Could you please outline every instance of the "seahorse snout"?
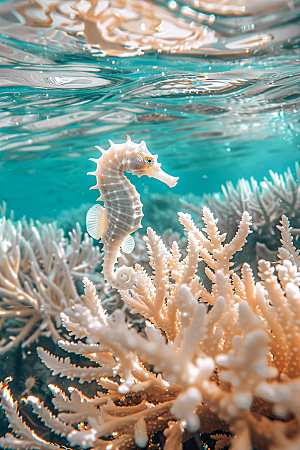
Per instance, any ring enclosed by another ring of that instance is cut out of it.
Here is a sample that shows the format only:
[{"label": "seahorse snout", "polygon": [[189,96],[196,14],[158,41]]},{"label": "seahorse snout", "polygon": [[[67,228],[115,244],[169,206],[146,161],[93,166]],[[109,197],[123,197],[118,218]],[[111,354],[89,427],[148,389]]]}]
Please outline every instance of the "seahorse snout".
[{"label": "seahorse snout", "polygon": [[179,178],[180,177],[174,177],[168,174],[161,169],[159,168],[154,167],[149,171],[148,176],[151,177],[158,179],[160,181],[161,181],[166,184],[170,187],[174,187],[176,185]]}]

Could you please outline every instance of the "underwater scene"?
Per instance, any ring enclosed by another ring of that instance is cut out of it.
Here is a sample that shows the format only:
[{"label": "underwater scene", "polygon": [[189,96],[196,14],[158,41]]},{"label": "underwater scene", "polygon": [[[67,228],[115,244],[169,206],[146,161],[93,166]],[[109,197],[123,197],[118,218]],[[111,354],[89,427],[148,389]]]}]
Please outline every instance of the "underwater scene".
[{"label": "underwater scene", "polygon": [[189,450],[300,450],[300,4],[300,0],[55,0],[0,0],[0,449]]}]

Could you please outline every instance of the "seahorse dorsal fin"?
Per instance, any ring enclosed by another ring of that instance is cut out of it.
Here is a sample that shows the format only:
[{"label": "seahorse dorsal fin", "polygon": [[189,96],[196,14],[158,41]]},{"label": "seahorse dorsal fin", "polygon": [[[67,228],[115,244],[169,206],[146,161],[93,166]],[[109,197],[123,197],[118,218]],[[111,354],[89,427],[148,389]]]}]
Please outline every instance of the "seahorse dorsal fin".
[{"label": "seahorse dorsal fin", "polygon": [[106,212],[104,207],[98,204],[96,204],[88,210],[86,218],[86,225],[89,235],[95,239],[99,240],[103,235],[105,231],[106,227]]},{"label": "seahorse dorsal fin", "polygon": [[130,254],[133,250],[135,246],[135,242],[133,237],[132,235],[128,235],[123,241],[121,247],[122,251],[125,253]]}]

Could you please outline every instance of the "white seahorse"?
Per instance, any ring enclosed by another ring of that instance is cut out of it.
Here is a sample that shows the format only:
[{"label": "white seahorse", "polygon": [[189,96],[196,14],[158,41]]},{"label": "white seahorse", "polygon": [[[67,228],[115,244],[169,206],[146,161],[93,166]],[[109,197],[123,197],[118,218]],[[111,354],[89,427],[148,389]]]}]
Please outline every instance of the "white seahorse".
[{"label": "white seahorse", "polygon": [[165,183],[170,187],[175,187],[178,177],[171,176],[164,172],[157,160],[158,155],[152,155],[147,148],[144,140],[139,144],[134,143],[127,135],[127,142],[123,144],[115,144],[110,140],[111,147],[106,151],[97,146],[103,155],[98,159],[90,159],[98,164],[96,171],[88,173],[96,176],[97,184],[90,189],[99,189],[101,195],[96,201],[104,201],[104,207],[98,204],[94,206],[88,211],[86,220],[88,233],[95,239],[100,239],[103,244],[105,253],[103,267],[103,274],[110,285],[118,289],[130,289],[135,281],[135,270],[131,267],[122,266],[115,271],[114,266],[117,261],[120,246],[125,253],[130,253],[134,247],[134,241],[131,233],[141,227],[141,220],[143,216],[142,207],[140,196],[135,187],[124,175],[124,171],[140,176],[145,175],[155,178]]}]

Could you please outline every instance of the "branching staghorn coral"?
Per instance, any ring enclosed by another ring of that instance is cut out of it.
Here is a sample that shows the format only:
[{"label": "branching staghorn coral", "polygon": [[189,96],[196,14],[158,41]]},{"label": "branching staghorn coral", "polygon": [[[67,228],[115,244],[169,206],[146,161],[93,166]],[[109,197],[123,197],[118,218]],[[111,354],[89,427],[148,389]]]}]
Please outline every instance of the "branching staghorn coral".
[{"label": "branching staghorn coral", "polygon": [[[243,210],[249,211],[252,217],[252,233],[243,252],[243,257],[236,255],[234,259],[236,266],[240,267],[246,260],[251,266],[257,281],[258,279],[257,264],[260,259],[275,261],[277,257],[277,250],[280,243],[280,235],[277,225],[283,213],[291,219],[292,225],[291,233],[298,239],[300,235],[300,170],[297,162],[295,166],[296,178],[289,169],[282,175],[270,171],[271,181],[266,178],[260,184],[252,177],[250,183],[244,179],[240,180],[235,188],[231,182],[226,183],[226,187],[222,185],[222,194],[204,195],[201,205],[206,204],[219,220],[218,226],[221,232],[226,232],[229,239],[233,236]],[[202,206],[194,206],[200,201],[196,197],[189,199],[180,199],[184,208],[190,210],[201,221],[201,212]]]},{"label": "branching staghorn coral", "polygon": [[[4,215],[0,222],[0,328],[2,332],[2,338],[0,342],[0,354],[5,352],[20,344],[25,347],[42,335],[51,336],[55,342],[61,337],[61,325],[60,314],[63,309],[81,300],[75,287],[75,281],[82,278],[85,273],[93,273],[95,268],[100,262],[102,257],[97,247],[93,247],[92,240],[86,234],[83,238],[79,225],[69,234],[70,240],[63,238],[63,229],[57,229],[55,224],[43,224],[32,220],[28,222],[24,219],[15,223]],[[5,213],[4,206],[1,211]]]},{"label": "branching staghorn coral", "polygon": [[253,218],[253,230],[260,234],[265,233],[274,234],[278,221],[282,214],[286,214],[292,220],[295,216],[299,221],[300,203],[300,171],[299,164],[295,163],[295,168],[296,175],[295,179],[289,167],[283,175],[270,171],[271,181],[265,177],[263,182],[259,183],[253,178],[251,178],[251,183],[244,179],[239,180],[236,189],[230,181],[222,189],[224,197],[224,201],[220,201],[218,194],[204,197],[207,203],[214,213],[219,219],[221,228],[226,227],[224,221],[225,221],[228,228],[228,222],[238,224],[239,218],[244,210],[249,211]]},{"label": "branching staghorn coral", "polygon": [[[295,163],[295,169],[296,177],[294,177],[289,167],[283,175],[270,171],[270,181],[265,176],[264,181],[259,183],[252,177],[250,182],[244,179],[239,180],[235,188],[230,181],[226,183],[226,186],[222,186],[222,194],[216,193],[209,195],[204,195],[202,203],[208,206],[215,216],[219,218],[219,227],[222,232],[226,232],[230,238],[234,235],[236,227],[239,222],[242,212],[246,210],[251,214],[253,223],[252,228],[253,232],[249,245],[249,255],[256,255],[256,260],[251,261],[254,267],[260,258],[274,260],[279,244],[279,234],[276,227],[283,213],[289,217],[294,228],[292,233],[296,236],[300,236],[300,171],[299,164]],[[181,201],[183,207],[191,211],[201,218],[202,212],[202,206],[197,206],[190,202],[183,199]]]},{"label": "branching staghorn coral", "polygon": [[281,226],[277,226],[281,233],[281,238],[280,243],[281,241],[283,247],[279,248],[278,255],[281,259],[281,260],[288,259],[300,269],[300,250],[295,247],[294,244],[292,234],[292,227],[290,227],[290,222],[288,218],[283,214],[281,222]]},{"label": "branching staghorn coral", "polygon": [[[300,409],[297,397],[300,391],[300,275],[295,263],[300,255],[293,243],[287,218],[283,216],[281,229],[283,247],[276,269],[267,261],[259,261],[260,282],[255,283],[250,264],[244,263],[240,275],[233,270],[231,260],[235,252],[241,251],[249,232],[250,215],[244,212],[237,232],[231,241],[224,243],[225,235],[219,232],[216,221],[207,207],[203,209],[204,230],[200,231],[194,224],[189,214],[180,214],[180,220],[188,234],[188,255],[182,260],[176,242],[169,251],[153,230],[148,229],[147,245],[153,270],[151,278],[139,265],[134,266],[138,281],[132,289],[121,293],[125,301],[148,319],[144,336],[126,323],[123,312],[119,310],[109,317],[102,307],[93,284],[85,277],[85,293],[79,302],[66,308],[61,315],[62,323],[74,337],[74,341],[59,340],[59,346],[68,352],[83,355],[93,363],[93,367],[79,367],[71,363],[69,358],[59,359],[39,347],[38,352],[41,359],[52,372],[82,382],[95,380],[104,390],[91,399],[72,386],[66,393],[53,384],[49,386],[53,394],[53,403],[57,412],[52,412],[32,394],[27,399],[34,411],[53,432],[65,438],[69,447],[117,450],[146,446],[150,437],[161,429],[166,437],[164,450],[180,449],[182,440],[194,433],[212,433],[219,449],[230,443],[233,450],[247,449],[272,450],[287,448],[298,448],[300,440]],[[2,403],[13,431],[0,440],[2,448],[57,449],[57,445],[39,438],[18,415],[17,404],[12,397],[7,383],[2,383],[1,393]],[[206,264],[206,273],[213,284],[210,292],[204,287],[196,274],[199,258],[203,258]],[[215,430],[223,431],[227,435],[219,435]]]}]

